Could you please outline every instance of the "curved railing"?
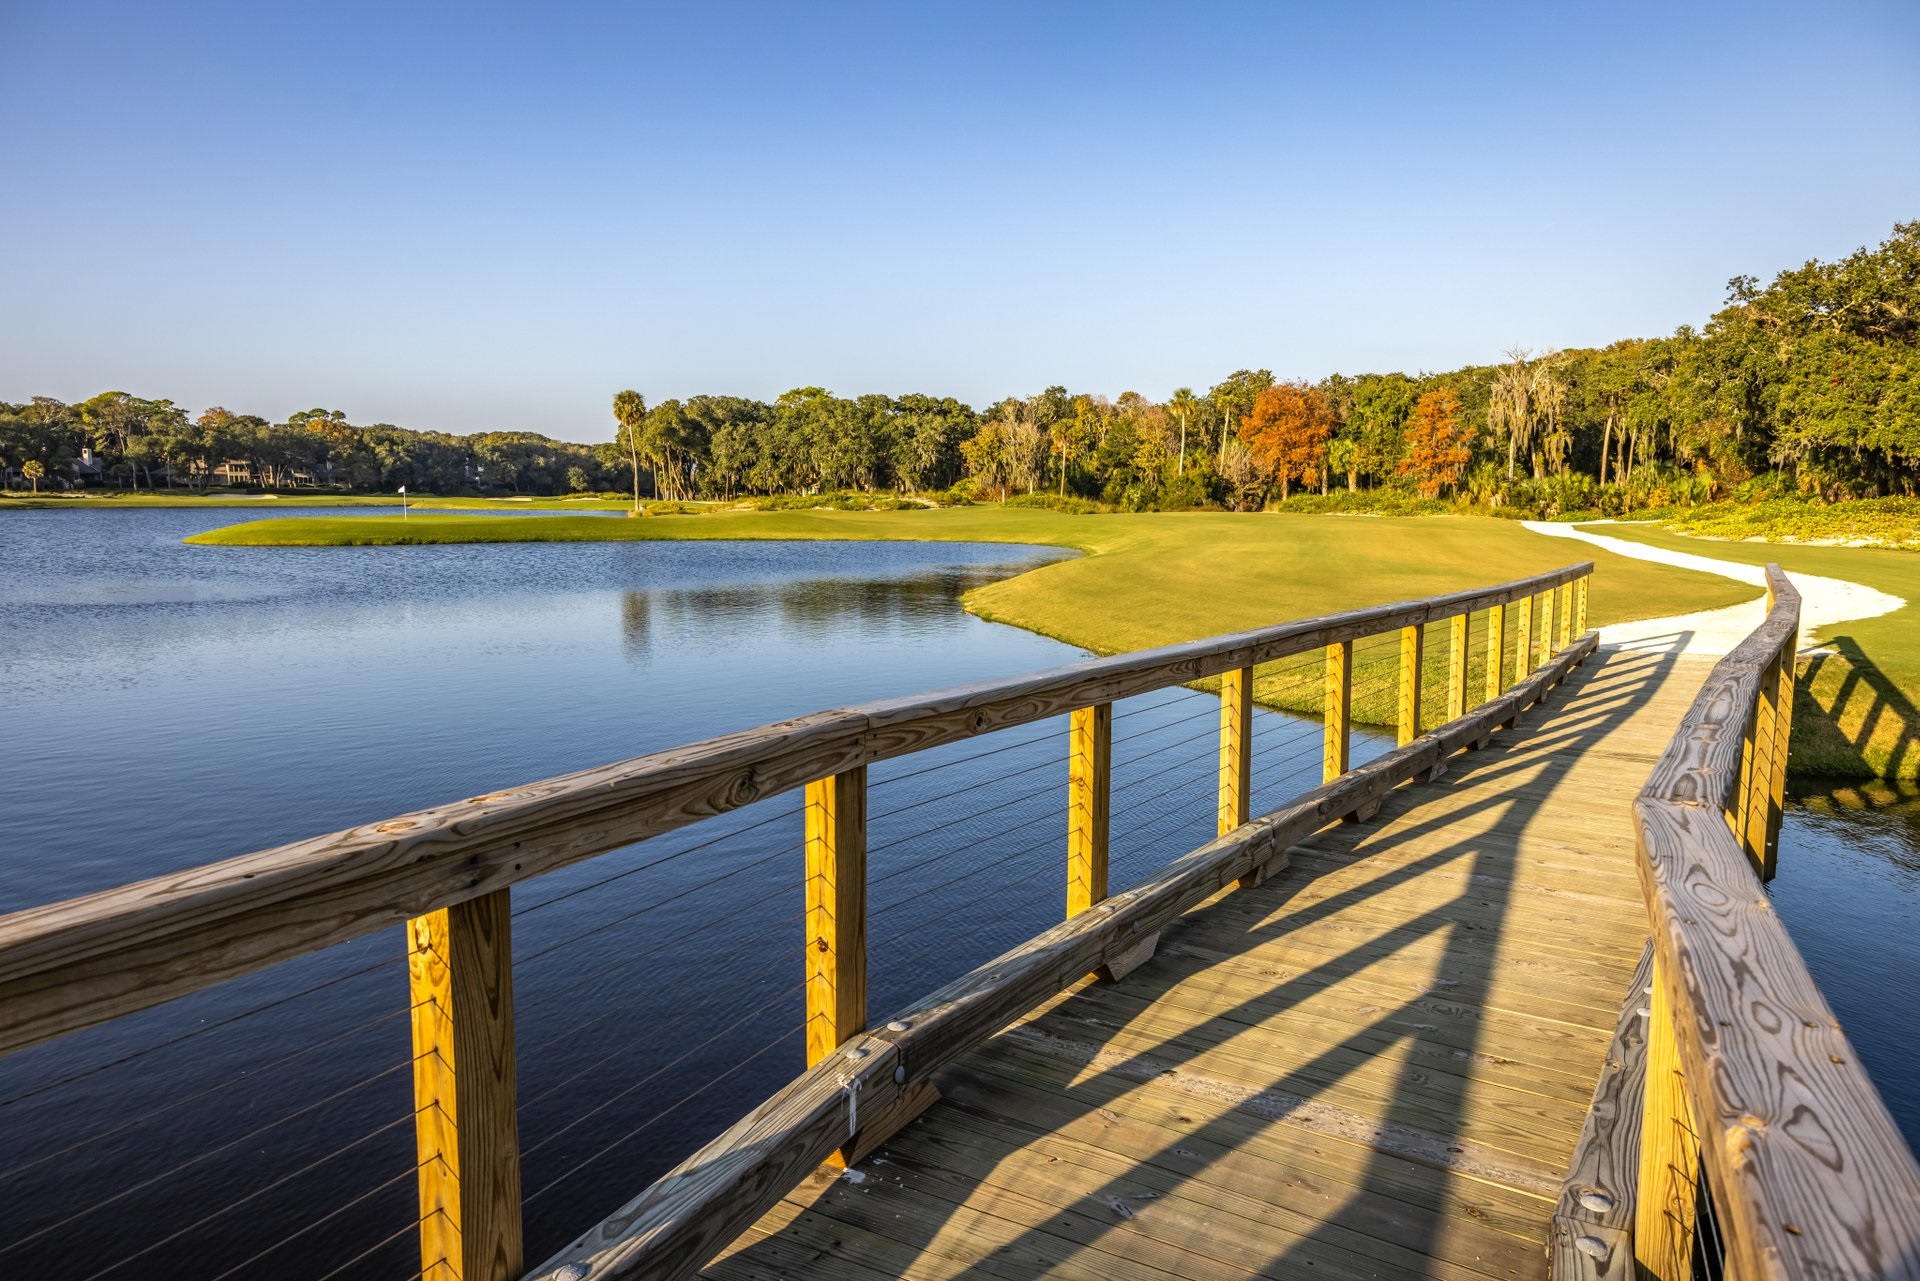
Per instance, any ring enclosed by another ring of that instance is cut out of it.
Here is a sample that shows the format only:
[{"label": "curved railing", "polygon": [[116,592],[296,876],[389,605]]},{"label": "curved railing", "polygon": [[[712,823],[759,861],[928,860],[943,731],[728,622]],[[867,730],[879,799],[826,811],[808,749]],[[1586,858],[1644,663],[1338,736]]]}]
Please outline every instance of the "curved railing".
[{"label": "curved railing", "polygon": [[1689,1276],[1696,1258],[1742,1280],[1920,1277],[1920,1169],[1761,885],[1772,871],[1781,812],[1801,598],[1777,565],[1769,565],[1769,606],[1764,624],[1714,667],[1634,805],[1640,877],[1650,916],[1653,964],[1632,1255],[1642,1273],[1667,1280]]},{"label": "curved railing", "polygon": [[[1588,562],[1489,588],[1352,611],[793,719],[0,917],[0,1055],[8,1055],[399,924],[407,928],[413,1090],[423,1271],[432,1278],[513,1278],[523,1271],[515,1066],[511,887],[797,788],[805,790],[805,1010],[808,1071],[538,1272],[544,1276],[688,1276],[822,1160],[876,1138],[910,1114],[930,1072],[1090,971],[1136,964],[1164,923],[1225,885],[1259,877],[1287,847],[1328,822],[1370,811],[1398,782],[1438,773],[1452,752],[1487,740],[1593,649],[1585,627]],[[868,1029],[866,1003],[866,771],[869,764],[1064,715],[1071,716],[1066,797],[1067,921]],[[1175,860],[1129,891],[1107,895],[1107,820],[1114,700],[1221,677],[1218,840]],[[1250,812],[1251,703],[1255,665],[1323,652],[1309,679],[1325,691],[1321,784],[1257,819]],[[1347,759],[1355,641],[1381,638],[1388,707],[1397,699],[1399,748],[1354,770]],[[1440,626],[1448,643],[1443,692],[1424,687],[1427,629]],[[1483,610],[1487,636],[1480,686],[1470,689],[1470,619]],[[1428,694],[1445,710],[1435,730],[1422,723]]]}]

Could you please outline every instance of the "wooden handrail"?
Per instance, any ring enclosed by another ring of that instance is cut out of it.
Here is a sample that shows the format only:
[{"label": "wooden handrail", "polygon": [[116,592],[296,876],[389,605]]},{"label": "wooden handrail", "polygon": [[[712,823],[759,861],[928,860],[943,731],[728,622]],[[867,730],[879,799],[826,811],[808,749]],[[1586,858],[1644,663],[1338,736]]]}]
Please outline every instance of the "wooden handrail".
[{"label": "wooden handrail", "polygon": [[[1650,914],[1654,983],[1634,1248],[1642,1273],[1667,1280],[1688,1275],[1696,1170],[1703,1171],[1729,1275],[1745,1280],[1920,1277],[1920,1169],[1766,894],[1748,844],[1756,803],[1767,805],[1774,835],[1801,605],[1798,594],[1776,564],[1766,567],[1771,603],[1763,625],[1714,667],[1634,805],[1641,882]],[[1771,798],[1750,784],[1763,772]]]},{"label": "wooden handrail", "polygon": [[1393,786],[1432,774],[1452,754],[1477,743],[1537,701],[1595,648],[1597,636],[1589,631],[1503,694],[1468,713],[1229,832],[1168,864],[1139,886],[1105,899],[895,1014],[883,1029],[866,1032],[805,1073],[529,1275],[529,1281],[587,1277],[594,1281],[685,1281],[852,1137],[859,1119],[893,1108],[940,1068],[1081,977],[1125,957],[1184,912],[1217,892],[1254,875],[1311,833],[1358,811],[1377,808]]},{"label": "wooden handrail", "polygon": [[1501,585],[1339,613],[918,695],[808,715],[377,822],[113,889],[0,917],[0,1055],[165,1002],[272,965],[506,889],[513,884],[873,762],[1404,627],[1524,600],[1592,573],[1590,561]]}]

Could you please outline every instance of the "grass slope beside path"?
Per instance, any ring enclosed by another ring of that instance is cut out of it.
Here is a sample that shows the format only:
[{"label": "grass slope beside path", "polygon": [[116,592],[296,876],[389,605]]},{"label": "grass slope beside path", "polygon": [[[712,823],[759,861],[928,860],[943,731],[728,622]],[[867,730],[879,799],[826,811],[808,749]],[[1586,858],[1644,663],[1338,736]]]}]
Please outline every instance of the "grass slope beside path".
[{"label": "grass slope beside path", "polygon": [[1789,573],[1799,572],[1858,582],[1907,600],[1908,606],[1877,618],[1858,620],[1819,629],[1815,638],[1834,653],[1802,660],[1798,677],[1790,768],[1797,773],[1859,778],[1874,776],[1904,779],[1920,777],[1920,556],[1911,551],[1719,541],[1628,523],[1591,526],[1594,532],[1663,548],[1752,565],[1778,563]]},{"label": "grass slope beside path", "polygon": [[[1588,609],[1593,624],[1672,615],[1754,599],[1754,589],[1717,577],[1615,555],[1534,535],[1513,522],[1471,517],[1364,518],[1281,514],[1178,513],[1072,516],[1041,509],[968,508],[860,514],[822,510],[626,518],[545,516],[526,519],[450,516],[321,518],[254,521],[193,536],[188,542],[229,546],[331,546],[483,542],[702,539],[877,539],[1021,543],[1073,547],[1086,553],[974,590],[964,602],[974,613],[1103,653],[1137,650],[1304,617],[1500,582],[1591,558],[1597,563]],[[1356,719],[1385,724],[1393,717],[1390,680],[1397,675],[1397,638],[1386,636],[1356,661]],[[1318,660],[1275,663],[1259,673],[1255,696],[1268,706],[1319,711]],[[1439,631],[1429,639],[1430,663],[1445,664]],[[1442,698],[1440,679],[1429,676],[1430,697]]]}]

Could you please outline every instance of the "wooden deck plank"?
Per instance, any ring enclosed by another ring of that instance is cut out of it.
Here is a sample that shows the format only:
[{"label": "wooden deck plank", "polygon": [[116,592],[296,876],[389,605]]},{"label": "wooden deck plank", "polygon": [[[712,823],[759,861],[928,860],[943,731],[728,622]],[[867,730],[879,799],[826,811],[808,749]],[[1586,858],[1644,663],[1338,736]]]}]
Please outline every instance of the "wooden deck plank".
[{"label": "wooden deck plank", "polygon": [[814,1177],[706,1271],[715,1278],[1055,1278],[1432,1277],[1458,1281],[1544,1277],[1550,1218],[1648,928],[1633,869],[1629,805],[1707,670],[1705,662],[1626,653],[1599,656],[1483,751],[1455,758],[1443,779],[1396,790],[1375,820],[1326,828],[1292,850],[1293,866],[1261,886],[1226,892],[1167,928],[1157,958],[1118,984],[1083,984],[1055,998],[940,1074],[945,1098],[844,1178]]}]

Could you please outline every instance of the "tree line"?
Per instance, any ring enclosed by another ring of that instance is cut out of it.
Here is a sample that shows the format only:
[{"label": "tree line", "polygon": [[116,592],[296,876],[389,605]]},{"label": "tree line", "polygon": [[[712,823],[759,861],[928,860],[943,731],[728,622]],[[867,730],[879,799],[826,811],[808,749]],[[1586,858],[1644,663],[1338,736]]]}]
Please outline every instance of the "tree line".
[{"label": "tree line", "polygon": [[1454,500],[1535,510],[1609,510],[1710,500],[1761,485],[1841,497],[1913,492],[1920,465],[1920,222],[1900,224],[1881,246],[1782,272],[1766,287],[1750,276],[1731,281],[1725,306],[1702,327],[1590,349],[1507,353],[1502,361],[1440,373],[1381,373],[1286,381],[1265,370],[1236,370],[1203,392],[1183,387],[1159,402],[1132,391],[1113,397],[1056,386],[981,408],[929,395],[839,397],[820,387],[797,388],[772,401],[705,395],[650,404],[635,390],[614,397],[614,441],[587,447],[524,432],[459,436],[349,423],[339,411],[307,410],[279,424],[214,408],[191,419],[175,405],[109,392],[72,406],[45,398],[0,407],[0,457],[19,478],[30,463],[57,480],[88,450],[120,484],[186,483],[333,484],[355,488],[554,494],[615,488],[672,500],[841,491],[1003,499],[1018,495],[1100,500],[1123,509],[1254,508],[1306,492]]}]

